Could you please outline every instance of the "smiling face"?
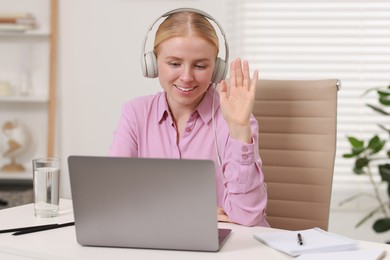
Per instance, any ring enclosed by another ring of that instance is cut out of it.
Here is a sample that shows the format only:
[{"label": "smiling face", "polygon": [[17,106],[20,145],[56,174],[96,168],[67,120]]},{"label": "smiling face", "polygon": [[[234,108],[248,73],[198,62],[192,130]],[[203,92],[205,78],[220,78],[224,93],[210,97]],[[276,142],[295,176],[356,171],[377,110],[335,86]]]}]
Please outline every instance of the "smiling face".
[{"label": "smiling face", "polygon": [[159,80],[161,85],[167,94],[167,98],[168,104],[171,110],[180,109],[187,109],[191,111],[195,109],[202,99],[210,84],[211,78],[215,67],[215,63],[218,51],[216,47],[200,37],[194,36],[185,36],[183,37],[174,37],[164,41],[160,44],[157,56],[157,60]]}]

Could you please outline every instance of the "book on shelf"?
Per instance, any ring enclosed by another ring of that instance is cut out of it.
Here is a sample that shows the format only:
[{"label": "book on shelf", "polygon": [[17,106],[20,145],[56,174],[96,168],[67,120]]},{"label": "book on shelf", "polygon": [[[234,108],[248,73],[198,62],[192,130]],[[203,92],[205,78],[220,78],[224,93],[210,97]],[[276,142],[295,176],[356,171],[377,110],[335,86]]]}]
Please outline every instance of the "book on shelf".
[{"label": "book on shelf", "polygon": [[35,17],[30,13],[26,12],[27,13],[1,13],[0,11],[0,31],[5,32],[14,31],[18,32],[23,31],[35,29],[37,28],[37,25]]},{"label": "book on shelf", "polygon": [[33,17],[33,14],[29,12],[0,12],[0,18],[28,18]]}]

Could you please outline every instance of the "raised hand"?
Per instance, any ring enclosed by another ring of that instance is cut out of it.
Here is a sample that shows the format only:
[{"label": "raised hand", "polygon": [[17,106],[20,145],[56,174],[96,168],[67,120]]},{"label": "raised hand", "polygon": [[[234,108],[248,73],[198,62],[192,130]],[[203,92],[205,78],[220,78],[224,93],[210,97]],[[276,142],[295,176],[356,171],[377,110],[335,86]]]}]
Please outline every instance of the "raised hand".
[{"label": "raised hand", "polygon": [[230,63],[230,83],[229,90],[225,80],[221,81],[220,92],[220,101],[222,113],[229,127],[230,133],[233,138],[247,143],[251,143],[251,131],[249,123],[250,115],[252,111],[255,98],[256,83],[258,79],[258,70],[255,70],[251,81],[248,62],[246,61],[240,62],[242,61],[238,58]]}]

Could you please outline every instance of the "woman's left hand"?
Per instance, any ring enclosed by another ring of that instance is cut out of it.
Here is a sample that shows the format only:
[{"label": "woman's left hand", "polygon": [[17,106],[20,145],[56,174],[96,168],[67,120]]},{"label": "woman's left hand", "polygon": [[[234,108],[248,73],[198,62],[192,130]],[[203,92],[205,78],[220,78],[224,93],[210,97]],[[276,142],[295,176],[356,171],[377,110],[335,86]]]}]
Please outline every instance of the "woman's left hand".
[{"label": "woman's left hand", "polygon": [[251,136],[251,129],[249,124],[250,116],[251,115],[255,98],[256,83],[258,79],[258,71],[255,69],[252,81],[249,73],[249,66],[247,61],[242,62],[238,57],[235,61],[231,62],[230,69],[230,84],[229,91],[225,80],[221,81],[220,92],[220,102],[222,113],[229,127],[232,138],[248,143],[252,143]]},{"label": "woman's left hand", "polygon": [[217,218],[218,222],[222,222],[235,223],[231,221],[229,217],[228,217],[223,209],[223,208],[218,207],[217,210]]}]

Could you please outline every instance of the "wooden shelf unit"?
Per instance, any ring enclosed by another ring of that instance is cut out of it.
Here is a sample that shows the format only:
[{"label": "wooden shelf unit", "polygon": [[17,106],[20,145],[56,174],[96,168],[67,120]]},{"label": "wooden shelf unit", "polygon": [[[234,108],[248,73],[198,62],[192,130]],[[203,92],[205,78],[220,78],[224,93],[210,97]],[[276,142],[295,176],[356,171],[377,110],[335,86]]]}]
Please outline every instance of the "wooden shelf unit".
[{"label": "wooden shelf unit", "polygon": [[[14,5],[21,8],[21,12],[25,12],[31,5],[35,11],[38,8],[50,8],[43,11],[44,15],[48,14],[48,22],[42,22],[41,26],[37,29],[24,32],[0,32],[0,43],[6,43],[10,42],[9,45],[2,45],[8,47],[15,43],[23,45],[33,44],[37,42],[46,47],[39,47],[43,49],[47,47],[47,53],[48,61],[44,61],[46,70],[41,69],[39,76],[48,75],[48,79],[40,80],[48,83],[38,86],[40,89],[44,89],[43,93],[39,93],[27,96],[15,95],[0,97],[0,109],[2,110],[3,120],[7,116],[11,117],[21,113],[25,118],[31,115],[28,113],[36,113],[35,117],[39,117],[40,123],[42,117],[47,117],[46,122],[46,126],[42,124],[42,128],[47,128],[41,133],[45,133],[43,138],[41,138],[39,145],[44,145],[47,147],[40,149],[45,152],[31,155],[35,157],[50,156],[55,156],[55,145],[56,101],[57,61],[58,29],[58,0],[37,0],[33,1],[19,0],[0,0],[0,6],[2,4],[9,9],[6,3],[8,1]],[[32,175],[31,168],[27,169],[31,165],[27,161],[24,166],[27,168],[26,172],[12,173],[0,171],[0,182],[5,182],[11,180],[32,180]],[[7,160],[2,156],[2,152],[0,151],[1,162],[0,169]],[[20,12],[16,7],[15,10],[1,10],[1,12]],[[37,54],[35,58],[42,59],[47,56],[42,57]],[[36,127],[37,124],[31,124],[31,127]],[[33,6],[36,3],[39,7]]]}]

